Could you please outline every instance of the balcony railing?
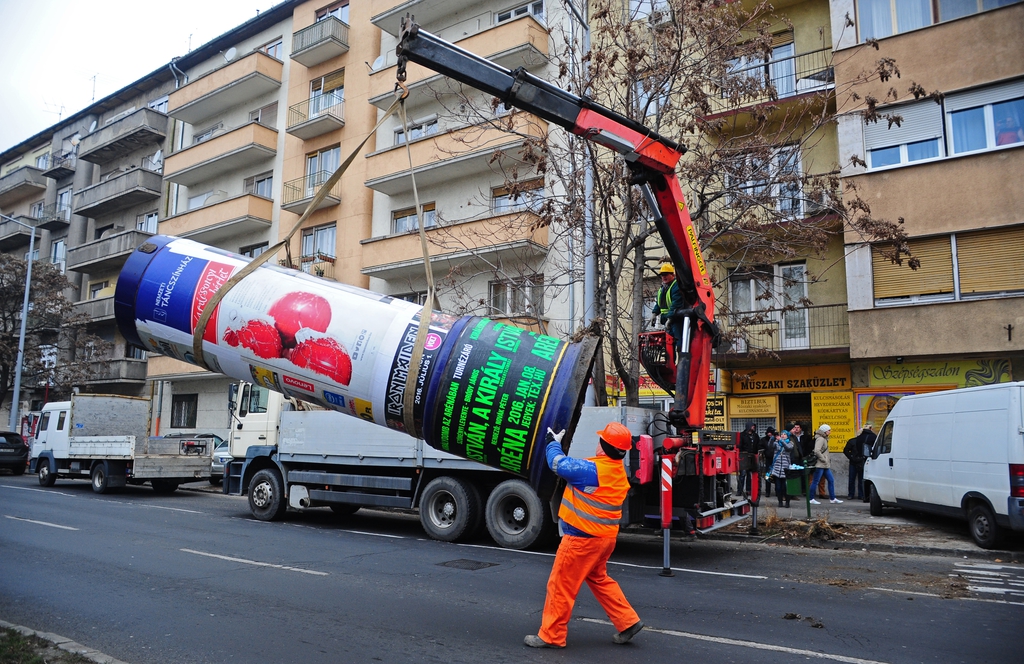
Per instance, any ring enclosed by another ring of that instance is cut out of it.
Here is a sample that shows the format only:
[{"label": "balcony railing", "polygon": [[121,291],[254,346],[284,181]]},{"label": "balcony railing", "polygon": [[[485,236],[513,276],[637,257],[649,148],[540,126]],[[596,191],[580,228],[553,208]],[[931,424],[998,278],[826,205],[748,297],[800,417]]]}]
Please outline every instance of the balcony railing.
[{"label": "balcony railing", "polygon": [[169,123],[167,115],[150,108],[141,108],[112,122],[84,137],[78,147],[80,156],[83,160],[102,165],[141,149],[149,145],[154,146],[165,139]]},{"label": "balcony railing", "polygon": [[301,257],[296,261],[289,262],[286,258],[279,261],[282,266],[302,271],[320,277],[330,279],[334,279],[334,267],[336,259],[334,256],[318,250],[315,254]]},{"label": "balcony railing", "polygon": [[[329,171],[319,171],[284,183],[282,193],[282,208],[289,211],[301,213],[316,194],[319,189],[333,174]],[[320,209],[340,204],[341,195],[341,181],[339,180],[332,188],[327,195],[316,209]]]},{"label": "balcony railing", "polygon": [[95,218],[131,207],[161,197],[162,178],[159,174],[143,168],[131,168],[130,170],[111,173],[108,179],[75,193],[73,200],[73,209],[76,214]]},{"label": "balcony railing", "polygon": [[44,206],[38,214],[37,212],[38,227],[48,230],[57,230],[66,227],[70,222],[71,210],[71,206],[66,203],[56,202],[52,204]]},{"label": "balcony railing", "polygon": [[756,63],[732,70],[731,75],[722,85],[722,97],[728,97],[732,86],[741,83],[743,78],[753,79],[767,88],[766,95],[770,98],[784,98],[828,89],[834,86],[834,70],[831,63],[831,49],[827,48]]},{"label": "balcony railing", "polygon": [[287,133],[306,140],[343,127],[345,123],[344,116],[344,98],[342,94],[331,93],[315,97],[291,106],[288,112]]},{"label": "balcony railing", "polygon": [[137,230],[127,230],[102,239],[83,244],[68,250],[67,255],[67,268],[75,271],[101,273],[120,268],[135,249],[149,238],[153,234]]},{"label": "balcony railing", "polygon": [[147,363],[145,359],[114,358],[106,360],[90,362],[90,371],[93,378],[84,382],[88,384],[109,383],[141,383],[145,381],[147,372]]},{"label": "balcony railing", "polygon": [[307,67],[311,67],[349,51],[349,26],[335,17],[330,16],[294,33],[290,57]]},{"label": "balcony railing", "polygon": [[770,309],[748,312],[735,312],[717,318],[724,331],[734,333],[731,352],[746,353],[761,351],[782,351],[839,348],[848,348],[850,344],[848,311],[846,304],[799,307],[792,309]]},{"label": "balcony railing", "polygon": [[47,156],[46,161],[47,165],[43,170],[43,176],[53,179],[60,179],[75,172],[77,165],[77,150],[69,150],[71,151],[53,152]]}]

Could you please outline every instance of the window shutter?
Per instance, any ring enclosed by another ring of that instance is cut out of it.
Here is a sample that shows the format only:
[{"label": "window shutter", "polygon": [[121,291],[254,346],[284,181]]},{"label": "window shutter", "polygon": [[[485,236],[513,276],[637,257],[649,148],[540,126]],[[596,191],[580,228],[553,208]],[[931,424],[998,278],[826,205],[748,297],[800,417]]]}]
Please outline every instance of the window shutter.
[{"label": "window shutter", "polygon": [[901,125],[897,127],[894,123],[890,129],[887,119],[882,119],[873,123],[865,123],[864,133],[865,145],[868,150],[937,138],[942,137],[942,117],[940,105],[929,99],[909,104],[884,108],[881,112],[897,114],[903,118]]},{"label": "window shutter", "polygon": [[1024,79],[959,93],[951,93],[945,96],[946,112],[952,112],[1017,98],[1024,97]]},{"label": "window shutter", "polygon": [[789,44],[794,42],[794,32],[791,30],[781,32],[772,35],[772,48]]},{"label": "window shutter", "polygon": [[902,265],[895,265],[876,248],[872,252],[874,295],[876,299],[894,298],[945,293],[953,293],[953,271],[950,239],[947,235],[933,238],[910,240],[909,245],[913,256],[920,260],[921,266],[916,270],[910,269],[905,259]]},{"label": "window shutter", "polygon": [[256,175],[251,177],[245,178],[243,188],[244,193],[249,194],[253,194]]},{"label": "window shutter", "polygon": [[324,76],[323,90],[325,93],[329,92],[344,86],[345,73],[343,69]]},{"label": "window shutter", "polygon": [[967,295],[974,294],[1024,290],[1024,263],[1021,259],[1024,254],[1024,226],[963,234],[957,233],[958,268],[961,294]]},{"label": "window shutter", "polygon": [[259,122],[264,125],[272,128],[276,126],[278,107],[278,102],[274,102],[260,109],[260,115]]}]

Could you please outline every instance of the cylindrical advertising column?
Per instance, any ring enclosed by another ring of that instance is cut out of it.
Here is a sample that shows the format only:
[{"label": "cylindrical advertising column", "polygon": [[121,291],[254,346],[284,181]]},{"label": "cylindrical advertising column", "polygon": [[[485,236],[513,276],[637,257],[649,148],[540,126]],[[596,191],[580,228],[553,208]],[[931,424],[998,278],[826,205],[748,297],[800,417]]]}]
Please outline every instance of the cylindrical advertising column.
[{"label": "cylindrical advertising column", "polygon": [[[114,311],[123,336],[136,345],[307,401],[404,432],[404,397],[422,306],[266,263],[239,282],[221,299],[203,334],[203,363],[193,356],[193,333],[207,302],[250,259],[186,239],[154,235],[129,257],[117,282]],[[576,424],[596,347],[595,339],[575,344],[476,316],[457,318],[433,311],[414,394],[414,434],[436,448],[528,479],[538,489],[550,483],[544,472],[543,441],[547,427],[572,430]]]}]

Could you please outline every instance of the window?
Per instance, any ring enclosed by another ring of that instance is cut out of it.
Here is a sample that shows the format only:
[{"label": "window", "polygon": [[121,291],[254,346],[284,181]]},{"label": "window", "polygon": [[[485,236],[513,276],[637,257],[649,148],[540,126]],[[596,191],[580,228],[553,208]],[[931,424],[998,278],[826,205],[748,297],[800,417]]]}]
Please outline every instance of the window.
[{"label": "window", "polygon": [[[414,121],[409,124],[409,140],[412,141],[428,136],[436,134],[438,129],[437,118],[432,117]],[[399,128],[395,130],[395,136],[394,145],[400,145],[404,143],[406,139],[404,129]]]},{"label": "window", "polygon": [[[729,63],[729,74],[736,77],[753,79],[761,86],[771,86],[779,98],[793,95],[798,91],[795,64],[795,51],[794,36],[792,30],[772,35],[773,48],[769,61],[755,55],[747,55],[731,59]],[[727,90],[723,92],[723,97],[728,95]],[[800,93],[805,91],[801,85]]]},{"label": "window", "polygon": [[892,438],[894,423],[890,421],[885,424],[879,434],[873,447],[872,454],[876,457],[881,454],[890,454],[892,447]]},{"label": "window", "polygon": [[105,280],[104,281],[92,282],[89,285],[89,299],[95,299],[106,296],[102,292],[109,288],[109,282]]},{"label": "window", "polygon": [[268,127],[274,128],[276,124],[278,105],[277,101],[250,112],[248,120],[257,122]]},{"label": "window", "polygon": [[39,201],[34,203],[30,207],[29,216],[35,219],[42,219],[44,212],[44,201]]},{"label": "window", "polygon": [[544,179],[538,178],[515,184],[512,188],[506,187],[500,187],[492,189],[492,206],[494,214],[504,214],[527,210],[538,212],[543,201],[544,193]]},{"label": "window", "polygon": [[166,114],[168,105],[168,95],[165,95],[157,99],[150,101],[147,105],[150,109]]},{"label": "window", "polygon": [[315,118],[327,111],[344,103],[344,93],[345,71],[342,69],[313,80],[310,85],[309,119]]},{"label": "window", "polygon": [[909,303],[950,300],[954,298],[953,262],[950,235],[930,238],[914,239],[908,242],[912,255],[919,259],[922,265],[916,270],[910,269],[905,259],[902,265],[895,265],[884,254],[885,247],[875,247],[872,255],[874,298],[876,304]]},{"label": "window", "polygon": [[139,347],[129,343],[127,343],[125,347],[125,359],[144,360],[148,358],[145,350]]},{"label": "window", "polygon": [[659,82],[652,76],[645,79],[636,81],[634,87],[637,111],[647,117],[657,115],[669,102],[669,94],[665,87],[664,82]]},{"label": "window", "polygon": [[71,187],[69,186],[57,192],[56,205],[56,211],[64,221],[69,219],[73,192]]},{"label": "window", "polygon": [[192,141],[193,145],[201,143],[211,138],[223,128],[223,123],[218,123],[202,131],[193,134]]},{"label": "window", "polygon": [[[308,154],[306,158],[307,162],[306,172],[307,178],[307,184],[317,182],[325,182],[334,172],[340,165],[340,146],[336,146],[314,153]],[[311,188],[307,185],[306,197],[315,195],[315,185]],[[316,177],[321,171],[326,173],[321,180]]]},{"label": "window", "polygon": [[940,105],[931,100],[924,100],[896,107],[886,108],[885,112],[902,116],[902,124],[889,126],[887,119],[881,119],[877,122],[865,124],[865,146],[867,150],[868,168],[874,169],[942,156],[942,125]]},{"label": "window", "polygon": [[170,427],[174,428],[192,428],[196,427],[197,417],[198,394],[176,394],[172,396],[171,419]]},{"label": "window", "polygon": [[47,153],[36,156],[35,161],[35,167],[42,170],[47,170],[49,166],[49,159],[50,155]]},{"label": "window", "polygon": [[860,40],[878,39],[924,27],[932,23],[930,0],[858,0]]},{"label": "window", "polygon": [[258,48],[258,50],[278,60],[283,60],[283,42],[280,38]]},{"label": "window", "polygon": [[104,226],[97,226],[94,231],[94,240],[103,239],[113,234],[114,226],[113,224],[108,224]]},{"label": "window", "polygon": [[543,315],[543,275],[511,280],[497,281],[489,283],[489,299],[491,311],[491,315],[504,316],[526,315],[537,316]]},{"label": "window", "polygon": [[346,1],[335,3],[316,12],[316,23],[325,20],[329,17],[333,17],[347,24],[349,23],[349,1],[345,0]]},{"label": "window", "polygon": [[544,4],[542,0],[539,0],[534,2],[530,2],[508,10],[498,12],[495,17],[495,24],[501,23],[524,16],[530,15],[534,16],[537,20],[543,22],[544,18]]},{"label": "window", "polygon": [[993,9],[1015,3],[1019,0],[938,0],[939,16],[939,20],[944,21],[950,20],[982,11]]},{"label": "window", "polygon": [[43,367],[47,369],[51,369],[56,368],[58,356],[58,350],[57,346],[51,344],[39,345],[40,353],[40,361]]},{"label": "window", "polygon": [[257,195],[269,199],[273,198],[272,189],[273,191],[273,171],[249,177],[244,180],[244,193]]},{"label": "window", "polygon": [[738,352],[746,352],[745,344],[748,340],[752,345],[779,350],[805,348],[809,347],[809,318],[806,306],[807,288],[806,264],[802,262],[736,269],[730,275],[730,299],[733,315],[737,318],[760,314],[754,323],[748,325],[746,338],[737,347]]},{"label": "window", "polygon": [[141,162],[141,168],[157,173],[162,173],[163,161],[163,155],[162,150],[158,150],[144,158]]},{"label": "window", "polygon": [[[417,230],[419,222],[414,207],[393,212],[393,216],[392,233],[402,233]],[[423,213],[423,222],[424,228],[429,228],[436,225],[436,216],[435,203],[431,202],[422,205]]]},{"label": "window", "polygon": [[1024,143],[1024,81],[1019,80],[981,89],[947,95],[945,102],[952,155],[962,153]]},{"label": "window", "polygon": [[[332,224],[311,229],[304,230],[302,237],[302,258],[317,258],[324,257],[334,259],[336,249],[336,225]],[[304,265],[309,263],[311,261],[304,261]]]},{"label": "window", "polygon": [[669,13],[670,8],[667,0],[629,0],[629,16],[631,20],[636,20],[648,18],[652,16],[658,17]]},{"label": "window", "polygon": [[795,146],[781,146],[766,157],[762,156],[746,155],[737,160],[734,173],[727,176],[727,185],[730,191],[729,197],[731,204],[736,205],[755,203],[771,205],[772,201],[777,212],[790,217],[799,217],[803,214],[802,177],[799,148]]},{"label": "window", "polygon": [[269,398],[269,390],[256,385],[245,384],[243,388],[239,409],[239,416],[243,417],[250,413],[266,413],[268,408]]},{"label": "window", "polygon": [[56,429],[57,431],[61,431],[65,430],[65,426],[67,422],[67,416],[69,411],[60,411],[58,417]]},{"label": "window", "polygon": [[212,190],[188,197],[187,208],[190,211],[203,207],[208,199],[214,195]]},{"label": "window", "polygon": [[425,305],[426,303],[427,291],[416,291],[416,292],[394,295],[394,299],[399,299],[419,305]]},{"label": "window", "polygon": [[239,248],[239,253],[243,256],[254,258],[265,252],[268,248],[268,242],[258,244]]},{"label": "window", "polygon": [[157,234],[158,222],[158,211],[152,211],[138,215],[136,225],[138,230],[149,233]]},{"label": "window", "polygon": [[66,238],[62,238],[53,241],[51,245],[51,263],[58,266],[61,273],[65,273],[66,263]]},{"label": "window", "polygon": [[750,268],[734,269],[730,275],[730,305],[734,313],[746,313],[766,310],[772,308],[774,299],[774,268],[770,266],[757,266]]}]

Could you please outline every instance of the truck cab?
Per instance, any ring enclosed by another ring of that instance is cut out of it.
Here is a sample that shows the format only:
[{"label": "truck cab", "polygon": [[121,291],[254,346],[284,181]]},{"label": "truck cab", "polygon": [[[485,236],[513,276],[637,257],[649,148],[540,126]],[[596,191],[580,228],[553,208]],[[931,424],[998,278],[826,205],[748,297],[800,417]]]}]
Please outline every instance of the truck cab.
[{"label": "truck cab", "polygon": [[43,408],[31,447],[31,458],[36,459],[46,450],[56,457],[67,457],[69,450],[69,440],[71,401],[46,403]]},{"label": "truck cab", "polygon": [[290,408],[289,400],[284,395],[261,386],[244,382],[231,384],[229,395],[229,408],[231,413],[230,450],[232,457],[244,460],[248,448],[252,446],[273,446],[277,444],[279,418],[283,409]]}]

